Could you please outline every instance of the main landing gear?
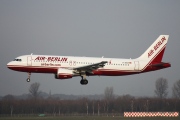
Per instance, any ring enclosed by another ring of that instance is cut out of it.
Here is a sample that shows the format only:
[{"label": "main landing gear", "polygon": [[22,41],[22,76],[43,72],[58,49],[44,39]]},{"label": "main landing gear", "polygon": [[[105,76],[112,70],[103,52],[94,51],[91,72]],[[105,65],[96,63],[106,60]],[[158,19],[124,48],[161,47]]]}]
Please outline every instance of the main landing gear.
[{"label": "main landing gear", "polygon": [[88,84],[88,80],[86,79],[86,75],[81,75],[81,79],[82,78],[80,82],[81,85],[87,85]]},{"label": "main landing gear", "polygon": [[31,73],[28,73],[28,78],[25,80],[28,82],[30,82],[30,77]]}]

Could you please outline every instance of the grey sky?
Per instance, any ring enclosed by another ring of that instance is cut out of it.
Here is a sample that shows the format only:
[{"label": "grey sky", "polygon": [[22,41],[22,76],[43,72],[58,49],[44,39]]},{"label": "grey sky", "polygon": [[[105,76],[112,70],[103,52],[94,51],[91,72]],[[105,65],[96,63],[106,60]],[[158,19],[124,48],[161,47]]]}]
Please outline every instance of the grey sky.
[{"label": "grey sky", "polygon": [[[113,86],[115,94],[121,95],[128,94],[138,96],[154,96],[155,82],[158,78],[163,77],[167,79],[169,83],[169,96],[171,96],[171,89],[173,84],[180,78],[179,73],[180,66],[179,62],[180,56],[179,54],[180,50],[180,1],[178,0],[125,0],[43,0],[0,0],[0,66],[0,96],[11,94],[19,95],[27,92],[31,83],[38,82],[41,84],[40,89],[48,93],[51,89],[52,94],[56,93],[81,95],[86,94],[100,94],[104,92],[105,87]],[[141,55],[154,41],[160,34],[169,34],[170,36],[164,56],[163,61],[172,63],[172,67],[163,70],[135,75],[119,77],[88,77],[89,84],[85,86],[80,85],[80,77],[76,77],[68,80],[56,80],[52,74],[32,74],[30,83],[26,83],[27,73],[23,73],[9,70],[6,66],[8,62],[19,56],[32,53],[37,54],[62,55],[75,56],[86,56],[99,57],[103,56],[107,57],[124,58],[135,58]]]}]

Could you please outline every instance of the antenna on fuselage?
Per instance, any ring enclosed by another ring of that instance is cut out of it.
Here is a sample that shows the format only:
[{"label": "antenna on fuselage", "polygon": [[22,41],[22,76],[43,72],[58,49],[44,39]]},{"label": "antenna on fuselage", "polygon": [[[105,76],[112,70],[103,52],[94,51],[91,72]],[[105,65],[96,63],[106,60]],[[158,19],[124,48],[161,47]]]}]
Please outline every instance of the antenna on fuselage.
[{"label": "antenna on fuselage", "polygon": [[33,53],[30,54],[33,55]]}]

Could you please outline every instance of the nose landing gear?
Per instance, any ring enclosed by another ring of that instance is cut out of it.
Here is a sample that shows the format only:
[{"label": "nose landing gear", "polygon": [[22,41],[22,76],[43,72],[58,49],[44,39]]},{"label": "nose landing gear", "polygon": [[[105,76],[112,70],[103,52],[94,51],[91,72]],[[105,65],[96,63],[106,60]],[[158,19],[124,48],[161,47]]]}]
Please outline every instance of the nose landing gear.
[{"label": "nose landing gear", "polygon": [[28,78],[25,80],[28,82],[30,82],[30,79],[31,73],[28,73]]}]

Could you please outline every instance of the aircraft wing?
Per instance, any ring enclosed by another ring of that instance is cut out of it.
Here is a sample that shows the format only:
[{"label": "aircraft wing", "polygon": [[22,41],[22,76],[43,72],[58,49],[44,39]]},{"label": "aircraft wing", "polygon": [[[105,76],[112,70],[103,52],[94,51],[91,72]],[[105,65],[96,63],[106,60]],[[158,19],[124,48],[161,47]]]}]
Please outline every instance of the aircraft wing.
[{"label": "aircraft wing", "polygon": [[107,61],[104,61],[97,63],[84,66],[78,67],[73,68],[73,70],[74,70],[80,73],[84,72],[88,72],[93,74],[92,71],[97,69],[100,68],[104,67],[106,63],[109,63]]}]

